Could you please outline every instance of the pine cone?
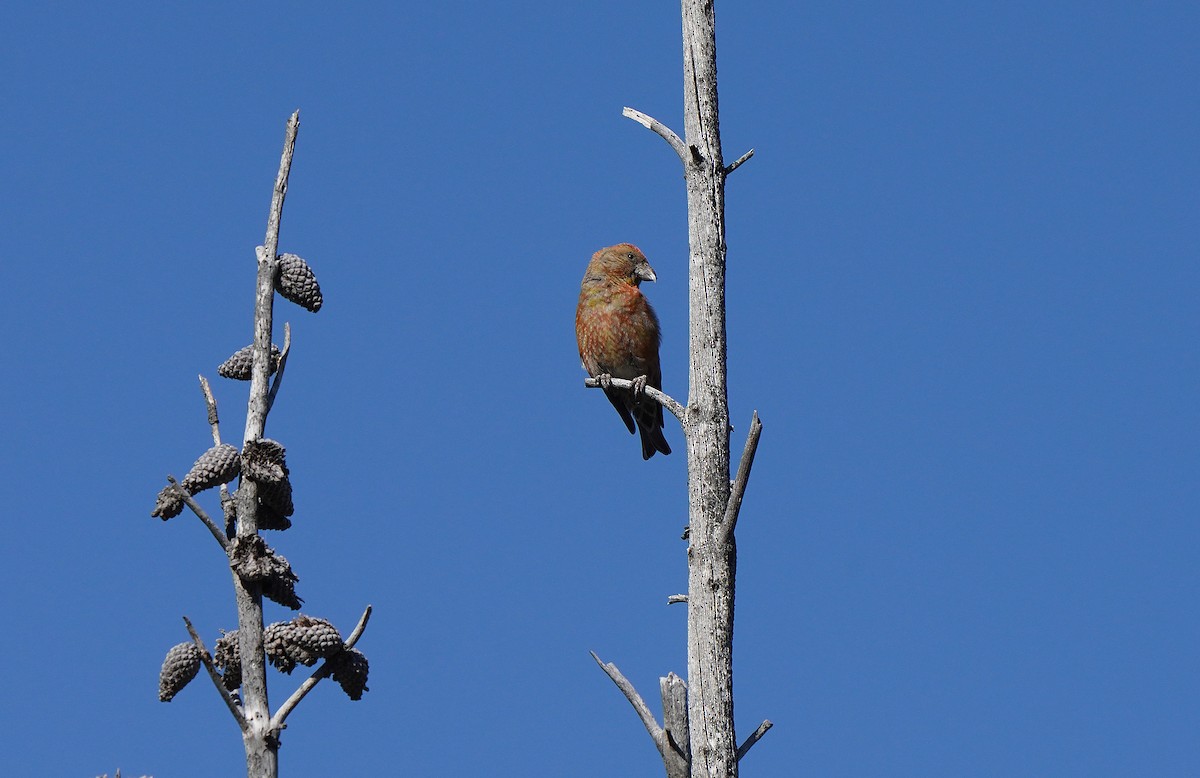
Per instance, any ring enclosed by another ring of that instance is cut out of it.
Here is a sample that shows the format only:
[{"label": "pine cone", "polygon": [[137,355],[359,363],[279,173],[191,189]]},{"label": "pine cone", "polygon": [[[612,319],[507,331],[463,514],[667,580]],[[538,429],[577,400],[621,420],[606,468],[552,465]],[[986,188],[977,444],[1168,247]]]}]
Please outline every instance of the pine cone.
[{"label": "pine cone", "polygon": [[240,687],[242,679],[238,629],[222,635],[216,642],[214,650],[214,664],[223,670],[222,677],[222,682],[227,690],[234,691]]},{"label": "pine cone", "polygon": [[344,645],[341,635],[332,623],[324,619],[307,616],[302,614],[292,620],[297,628],[297,642],[306,650],[321,658],[329,657],[341,651]]},{"label": "pine cone", "polygon": [[295,610],[299,609],[303,601],[295,594],[294,585],[298,580],[286,559],[269,548],[259,536],[235,537],[230,550],[230,566],[244,581],[261,583],[263,595],[284,606]]},{"label": "pine cone", "polygon": [[228,444],[222,444],[208,449],[195,463],[192,468],[182,481],[180,485],[191,494],[195,494],[206,489],[228,482],[236,478],[240,470],[240,457],[236,448]]},{"label": "pine cone", "polygon": [[327,620],[311,617],[301,614],[289,622],[281,622],[270,625],[264,632],[264,648],[272,665],[286,673],[290,673],[297,664],[312,666],[321,658],[332,656],[342,650],[343,644],[337,629]]},{"label": "pine cone", "polygon": [[[263,596],[283,606],[293,610],[299,610],[303,603],[303,599],[296,595],[294,585],[298,579],[291,572],[288,566],[287,576],[273,577],[263,582],[262,587]],[[287,563],[282,557],[277,557],[280,559]]]},{"label": "pine cone", "polygon": [[175,645],[167,653],[160,672],[160,680],[159,699],[164,702],[168,702],[197,675],[201,664],[200,652],[193,642],[187,642]]},{"label": "pine cone", "polygon": [[151,514],[152,517],[159,517],[165,521],[181,514],[185,502],[180,491],[181,487],[169,483],[157,496],[155,507]]},{"label": "pine cone", "polygon": [[294,504],[292,498],[292,489],[290,481],[285,480],[278,483],[259,483],[258,494],[261,505],[265,505],[269,510],[285,517],[293,515],[294,511]]},{"label": "pine cone", "polygon": [[333,679],[338,682],[351,700],[360,700],[364,692],[369,690],[366,684],[369,666],[367,658],[358,649],[347,649],[333,656],[329,661]]},{"label": "pine cone", "polygon": [[303,307],[312,312],[318,312],[322,306],[323,300],[317,280],[308,264],[299,256],[292,254],[280,254],[278,258],[278,275],[276,279],[276,290],[286,299]]},{"label": "pine cone", "polygon": [[289,529],[292,525],[291,520],[283,513],[267,503],[260,497],[258,506],[257,517],[259,530],[265,530],[280,531]]},{"label": "pine cone", "polygon": [[[275,531],[286,530],[292,526],[292,522],[286,517],[294,511],[290,495],[290,485],[288,483],[286,497],[267,495],[280,502],[288,512],[286,515],[278,508],[264,500],[263,492],[273,488],[283,488],[259,485],[259,496],[257,510],[257,522],[259,530],[271,530]],[[230,495],[235,499],[230,500],[231,511],[225,514],[227,532],[227,536],[231,538],[236,534],[236,514],[237,490]]]},{"label": "pine cone", "polygon": [[[252,361],[253,345],[249,345],[237,351],[217,368],[218,374],[226,378],[247,381],[251,379],[252,371]],[[269,375],[274,374],[277,370],[281,355],[279,348],[272,343],[269,361]]]},{"label": "pine cone", "polygon": [[278,622],[270,625],[265,629],[263,637],[265,652],[270,663],[282,672],[290,674],[294,669],[298,660],[290,649],[290,645],[293,641],[293,625],[289,622]]},{"label": "pine cone", "polygon": [[258,482],[275,484],[285,481],[289,475],[285,459],[286,453],[284,447],[276,441],[268,439],[259,439],[245,443],[242,455],[242,471],[245,476]]}]

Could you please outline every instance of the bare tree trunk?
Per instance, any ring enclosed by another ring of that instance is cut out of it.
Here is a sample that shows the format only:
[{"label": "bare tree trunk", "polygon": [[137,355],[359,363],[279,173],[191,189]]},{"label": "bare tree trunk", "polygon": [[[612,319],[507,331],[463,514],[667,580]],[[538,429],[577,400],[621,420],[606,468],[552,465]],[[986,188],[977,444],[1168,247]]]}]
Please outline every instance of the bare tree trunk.
[{"label": "bare tree trunk", "polygon": [[724,169],[718,123],[714,10],[712,0],[684,0],[682,7],[684,67],[684,116],[685,138],[690,158],[685,165],[689,226],[690,390],[687,415],[688,486],[689,502],[688,700],[692,778],[734,778],[737,774],[736,743],[733,719],[732,654],[736,553],[733,536],[721,537],[720,530],[730,492],[730,440],[726,375]]},{"label": "bare tree trunk", "polygon": [[[755,413],[736,479],[730,483],[730,431],[726,376],[725,262],[724,192],[726,176],[752,156],[752,149],[727,168],[723,161],[719,132],[714,9],[712,0],[682,0],[685,139],[681,139],[661,122],[629,107],[623,113],[660,135],[678,153],[684,168],[689,216],[689,308],[690,392],[686,409],[662,393],[650,395],[681,420],[687,442],[689,513],[688,596],[669,600],[688,602],[688,679],[686,685],[672,674],[662,680],[665,727],[658,727],[637,692],[611,663],[601,665],[638,711],[663,756],[668,778],[737,778],[738,761],[771,725],[768,720],[738,749],[734,725],[732,656],[736,563],[735,527],[762,426]],[[686,719],[682,720],[678,707],[686,697]],[[675,756],[681,752],[687,763],[682,770]]]},{"label": "bare tree trunk", "polygon": [[[272,728],[266,681],[266,666],[263,642],[264,627],[261,584],[245,581],[235,572],[233,577],[238,615],[242,681],[243,710],[247,726],[243,732],[248,778],[275,778],[278,774],[278,741]],[[280,223],[299,123],[298,110],[289,119],[278,173],[273,192],[264,244],[258,254],[252,371],[244,443],[261,439],[264,435],[269,403],[270,358],[273,326],[274,279],[276,274]],[[257,536],[258,486],[252,479],[243,478],[238,490],[237,534],[240,539],[251,539]]]}]

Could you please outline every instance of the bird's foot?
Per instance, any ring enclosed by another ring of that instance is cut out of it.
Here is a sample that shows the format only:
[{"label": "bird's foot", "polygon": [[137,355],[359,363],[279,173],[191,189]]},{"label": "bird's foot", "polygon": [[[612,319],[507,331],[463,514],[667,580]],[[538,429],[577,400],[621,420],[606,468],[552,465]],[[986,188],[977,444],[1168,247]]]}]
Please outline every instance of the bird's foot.
[{"label": "bird's foot", "polygon": [[601,388],[608,390],[612,388],[612,376],[608,373],[602,373],[595,376],[595,379]]},{"label": "bird's foot", "polygon": [[640,400],[644,392],[648,382],[648,376],[642,375],[632,380],[632,387],[633,399],[636,401]]}]

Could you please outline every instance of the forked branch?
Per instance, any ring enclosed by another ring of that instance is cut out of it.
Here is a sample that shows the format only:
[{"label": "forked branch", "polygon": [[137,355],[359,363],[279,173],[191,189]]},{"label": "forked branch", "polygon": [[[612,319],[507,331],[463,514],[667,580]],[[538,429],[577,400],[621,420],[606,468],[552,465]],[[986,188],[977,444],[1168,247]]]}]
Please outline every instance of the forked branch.
[{"label": "forked branch", "polygon": [[[328,677],[331,673],[329,666],[329,659],[326,659],[319,668],[314,671],[280,707],[271,719],[270,730],[276,732],[284,728],[286,719],[303,698],[324,678]],[[356,626],[344,643],[344,649],[352,649],[361,637],[366,627],[372,612],[372,606],[368,604]]]},{"label": "forked branch", "polygon": [[634,708],[646,729],[661,754],[666,758],[668,746],[664,729],[658,724],[653,714],[634,686],[619,670],[613,663],[604,663],[594,651],[589,652],[595,661],[619,689]]}]

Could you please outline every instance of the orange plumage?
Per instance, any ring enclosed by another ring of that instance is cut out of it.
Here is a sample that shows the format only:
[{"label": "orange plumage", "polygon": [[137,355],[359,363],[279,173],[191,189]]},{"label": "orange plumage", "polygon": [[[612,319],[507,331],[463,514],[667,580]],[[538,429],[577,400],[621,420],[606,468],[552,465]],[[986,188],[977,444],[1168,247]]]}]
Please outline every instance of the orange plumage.
[{"label": "orange plumage", "polygon": [[[645,381],[643,385],[662,390],[659,354],[661,335],[657,316],[638,286],[643,281],[656,281],[656,275],[643,254],[635,245],[623,243],[602,249],[593,255],[583,278],[576,314],[576,332],[580,356],[584,369],[592,376],[602,380],[606,377]],[[670,454],[671,450],[663,435],[663,411],[661,405],[645,396],[643,392],[606,387],[605,393],[632,435],[636,426],[640,434],[643,458],[648,459],[656,453]]]}]

